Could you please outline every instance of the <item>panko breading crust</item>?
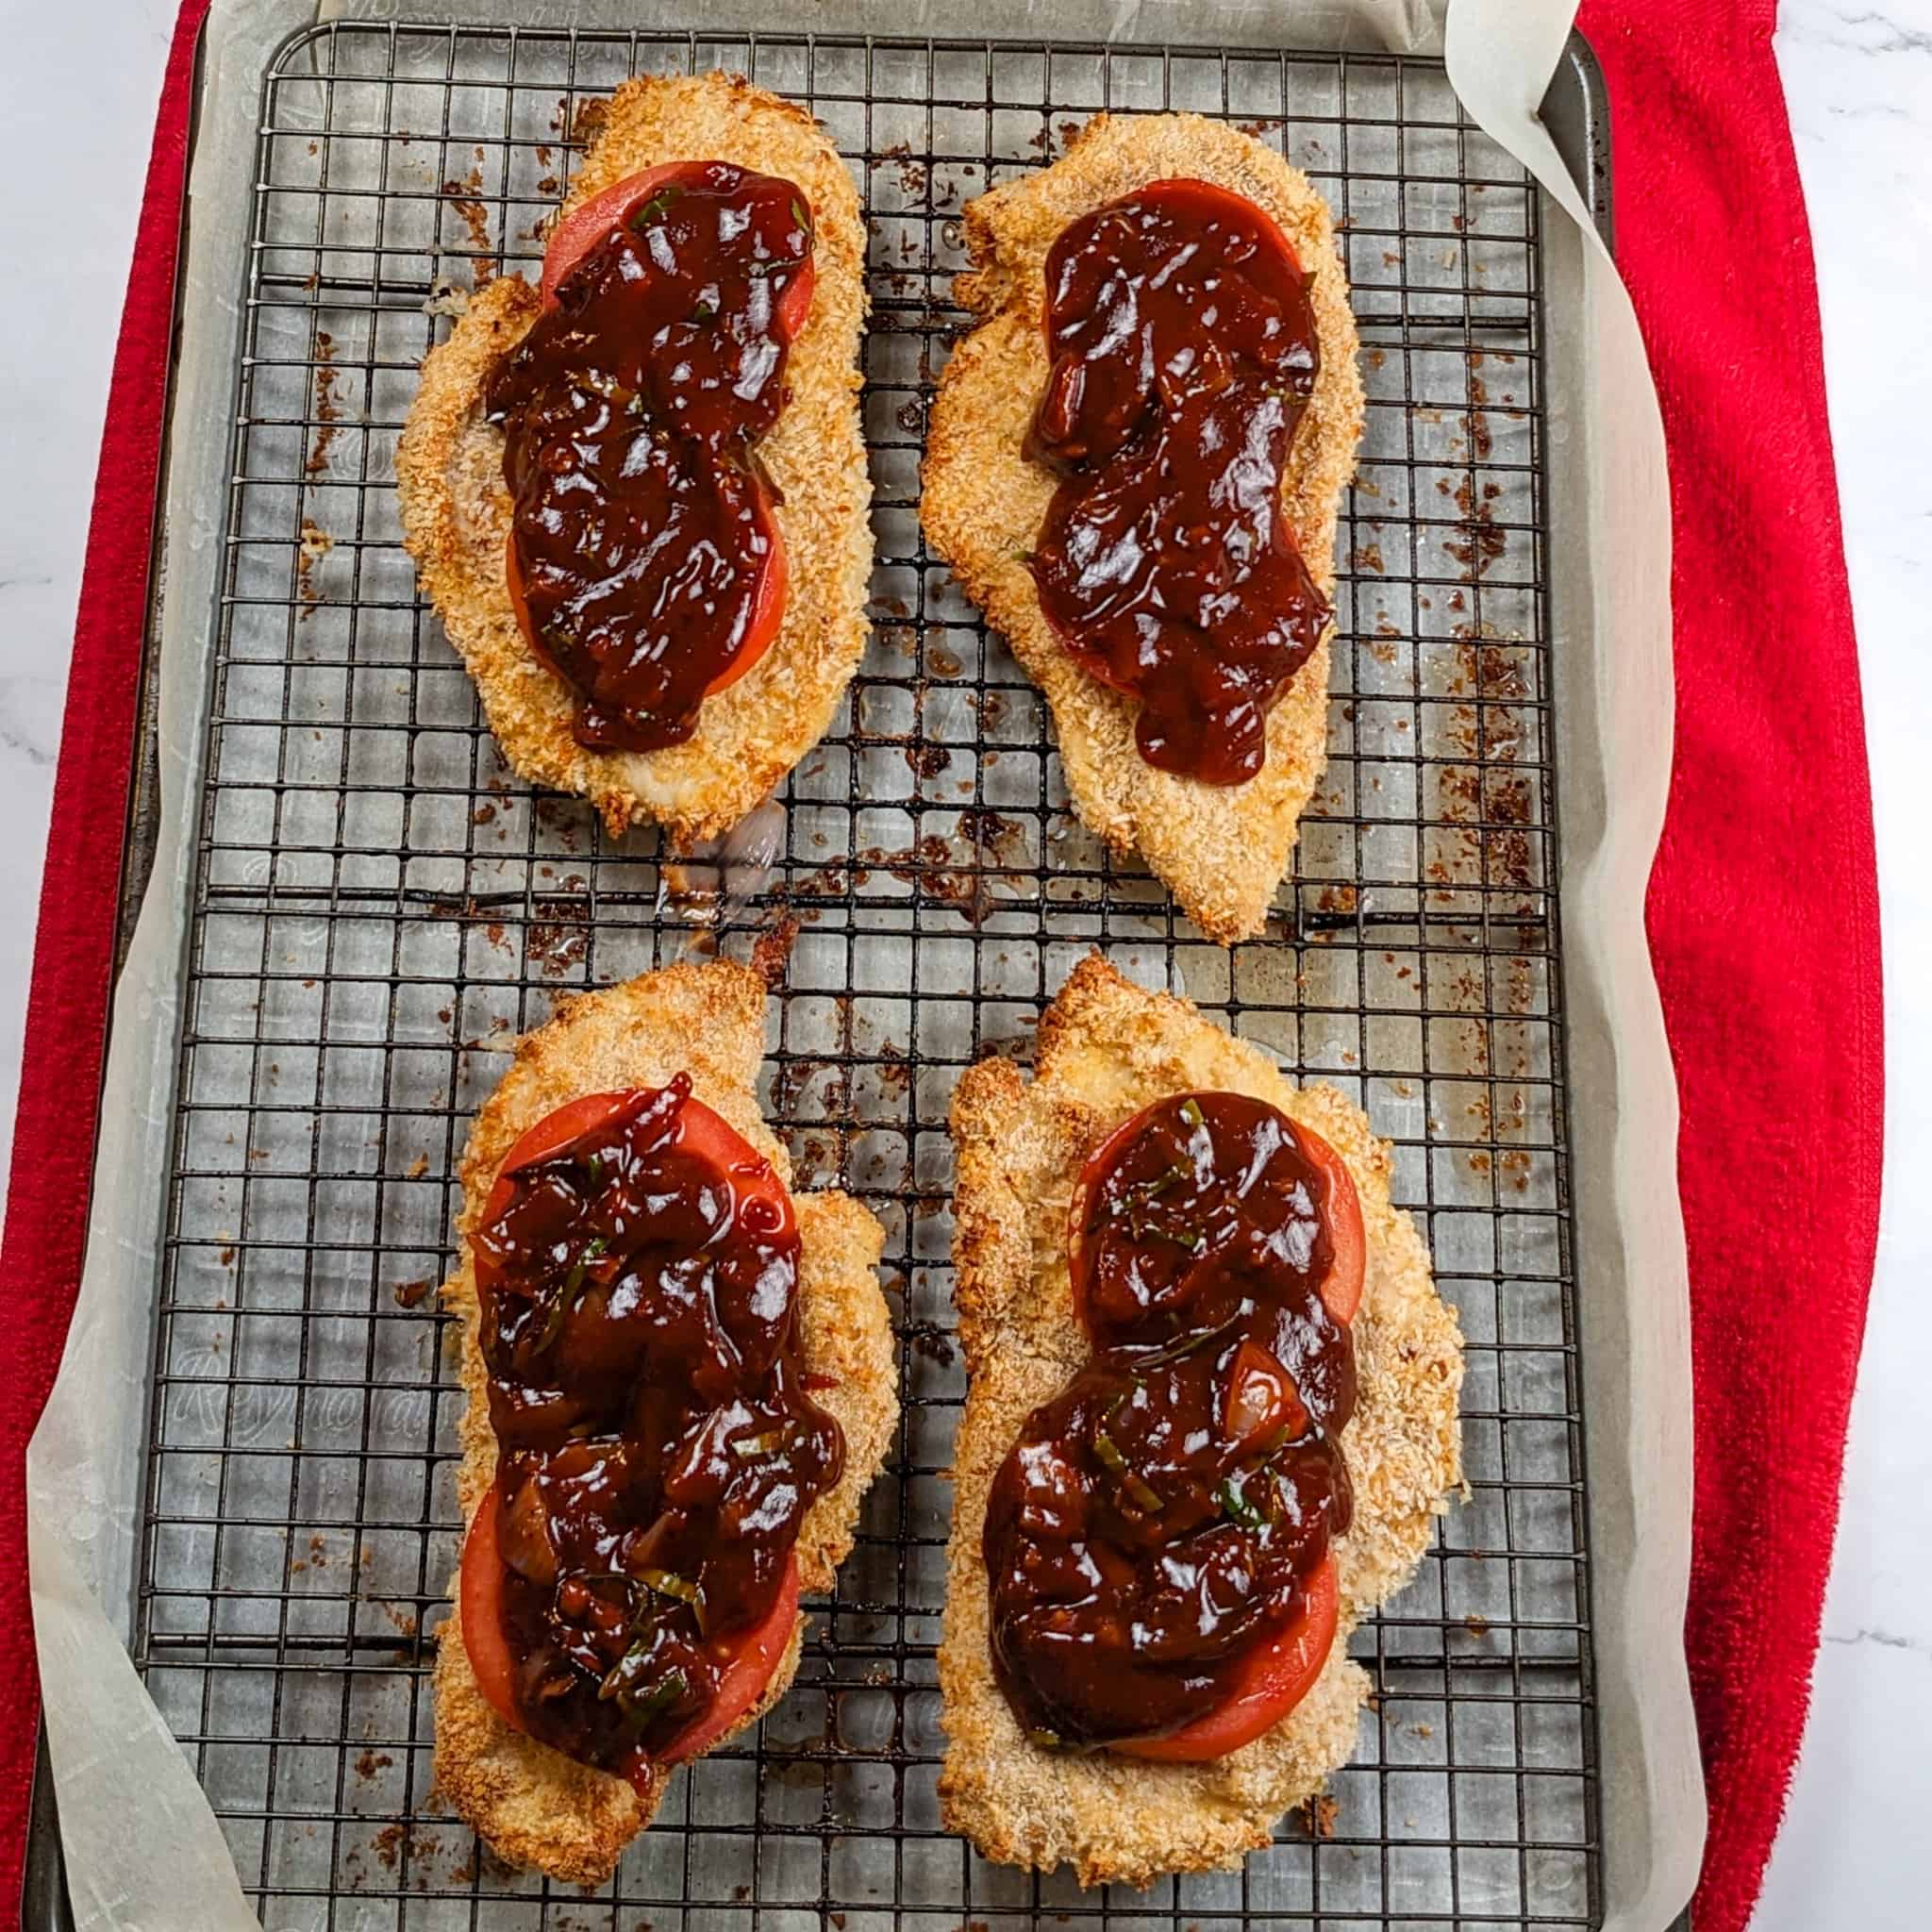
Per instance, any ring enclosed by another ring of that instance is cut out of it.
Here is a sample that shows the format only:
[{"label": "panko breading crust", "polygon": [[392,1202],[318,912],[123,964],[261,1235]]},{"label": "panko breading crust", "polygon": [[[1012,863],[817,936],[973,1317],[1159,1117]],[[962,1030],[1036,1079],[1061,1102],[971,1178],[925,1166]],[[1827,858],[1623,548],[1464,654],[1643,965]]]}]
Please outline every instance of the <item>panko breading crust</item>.
[{"label": "panko breading crust", "polygon": [[1324,765],[1329,654],[1327,633],[1270,715],[1264,769],[1242,787],[1218,787],[1157,770],[1141,757],[1133,738],[1139,702],[1100,683],[1080,666],[1048,626],[1026,562],[1057,484],[1052,473],[1025,458],[1024,441],[1049,373],[1043,325],[1045,256],[1067,224],[1158,178],[1198,177],[1241,193],[1274,216],[1308,272],[1322,361],[1316,387],[1291,449],[1282,499],[1288,522],[1318,586],[1332,598],[1339,501],[1353,474],[1364,407],[1356,332],[1328,206],[1301,173],[1251,136],[1194,114],[1092,119],[1053,166],[977,197],[963,209],[967,246],[974,267],[955,282],[959,303],[986,319],[947,361],[931,413],[920,514],[926,537],[1049,699],[1070,791],[1084,822],[1119,853],[1138,851],[1204,933],[1225,944],[1259,932],[1293,846],[1296,824]]},{"label": "panko breading crust", "polygon": [[[680,1070],[691,1074],[694,1093],[771,1160],[789,1188],[790,1158],[758,1113],[755,1087],[763,1052],[765,985],[756,973],[728,961],[674,966],[575,999],[518,1043],[512,1064],[475,1117],[461,1165],[460,1264],[441,1291],[445,1305],[462,1316],[461,1379],[469,1403],[461,1423],[458,1489],[466,1526],[493,1479],[497,1453],[478,1339],[479,1310],[468,1243],[504,1158],[524,1131],[563,1104],[585,1093],[665,1083]],[[444,1799],[507,1859],[576,1884],[599,1884],[657,1808],[625,1780],[582,1766],[505,1724],[477,1689],[455,1611],[441,1628],[435,1681],[437,1785]],[[817,1397],[843,1429],[847,1456],[841,1480],[806,1513],[797,1547],[804,1590],[823,1592],[851,1546],[863,1494],[882,1467],[897,1415],[896,1365],[889,1311],[876,1276],[884,1232],[873,1215],[845,1194],[824,1191],[793,1195],[802,1248],[798,1302],[803,1361],[834,1383]],[[801,1614],[791,1643],[750,1724],[791,1686],[806,1620]]]},{"label": "panko breading crust", "polygon": [[591,753],[571,737],[572,691],[536,658],[519,629],[506,588],[505,553],[512,505],[502,476],[503,434],[481,418],[482,384],[499,357],[522,339],[538,315],[538,291],[521,276],[501,276],[477,292],[446,342],[430,352],[396,457],[404,534],[423,584],[479,690],[491,727],[508,762],[529,781],[588,797],[616,836],[631,823],[658,819],[682,844],[722,833],[759,803],[824,734],[863,654],[872,551],[869,479],[859,421],[858,347],[865,308],[863,228],[852,178],[824,131],[805,109],[734,76],[714,73],[692,78],[641,77],[612,94],[601,136],[585,159],[563,211],[644,168],[674,159],[719,159],[795,181],[807,193],[815,225],[816,284],[808,319],[791,348],[786,407],[758,449],[781,494],[775,512],[790,574],[780,632],[756,666],[735,684],[705,699],[691,741],[648,753]]},{"label": "panko breading crust", "polygon": [[[1433,1521],[1461,1479],[1457,1400],[1463,1367],[1457,1323],[1434,1290],[1426,1250],[1408,1216],[1391,1204],[1389,1151],[1354,1104],[1329,1086],[1296,1087],[1260,1052],[1230,1037],[1181,999],[1142,991],[1094,955],[1078,965],[1041,1022],[1036,1074],[1030,1084],[1004,1058],[980,1062],[962,1076],[953,1100],[957,1293],[970,1389],[955,1451],[955,1504],[940,1670],[948,1748],[940,1786],[944,1819],[991,1859],[1045,1871],[1069,1860],[1082,1883],[1148,1884],[1159,1874],[1227,1865],[1270,1840],[1277,1818],[1314,1792],[1352,1754],[1369,1677],[1344,1652],[1357,1620],[1408,1580],[1430,1541]],[[1058,1395],[1089,1354],[1074,1307],[1065,1250],[1070,1194],[1086,1157],[1121,1123],[1158,1097],[1192,1089],[1241,1091],[1266,1100],[1315,1130],[1344,1157],[1360,1196],[1369,1253],[1364,1295],[1353,1327],[1360,1392],[1341,1442],[1355,1486],[1355,1524],[1336,1544],[1341,1597],[1340,1629],[1326,1667],[1304,1702],[1270,1732],[1217,1762],[1186,1765],[1052,1751],[1028,1743],[995,1678],[989,1645],[988,1580],[980,1547],[990,1486],[1031,1410]]]}]

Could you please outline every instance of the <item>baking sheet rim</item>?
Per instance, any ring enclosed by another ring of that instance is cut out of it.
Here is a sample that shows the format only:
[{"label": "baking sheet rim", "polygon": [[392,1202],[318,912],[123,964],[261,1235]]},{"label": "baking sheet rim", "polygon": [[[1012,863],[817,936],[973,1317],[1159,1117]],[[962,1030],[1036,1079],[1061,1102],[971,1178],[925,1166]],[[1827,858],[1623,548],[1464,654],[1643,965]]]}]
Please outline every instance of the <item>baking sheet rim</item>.
[{"label": "baking sheet rim", "polygon": [[[1557,827],[1579,1314],[1598,1705],[1605,1927],[1653,1925],[1658,1880],[1672,1892],[1701,1832],[1701,1800],[1680,1641],[1662,1651],[1681,1667],[1664,1671],[1615,1637],[1626,1614],[1665,1634],[1688,1579],[1688,1552],[1639,1564],[1643,1507],[1632,1472],[1641,1444],[1688,1438],[1689,1382],[1672,1387],[1674,1357],[1688,1358],[1688,1299],[1677,1194],[1655,1198],[1657,1121],[1675,1122],[1675,1089],[1643,929],[1641,893],[1657,831],[1646,806],[1669,777],[1669,634],[1639,661],[1618,664],[1623,702],[1611,708],[1567,691],[1551,708],[1560,743]],[[82,1304],[68,1348],[96,1385],[110,1371],[132,1391],[134,1457],[120,1463],[125,1500],[62,1469],[63,1420],[55,1405],[28,1457],[35,1507],[60,1512],[119,1630],[131,1633],[152,1351],[191,916],[212,654],[242,321],[221,225],[245,232],[250,185],[261,79],[285,41],[319,17],[307,0],[217,0],[206,36],[190,185],[190,238],[184,263],[179,371],[169,421],[220,423],[225,433],[168,450],[158,632],[159,829],[153,866],[114,1001]],[[1559,544],[1566,469],[1544,458],[1552,524],[1550,651],[1561,680],[1604,694],[1603,640],[1586,620],[1594,577],[1586,543]],[[1095,8],[1095,38],[1233,43],[1171,0]],[[1561,218],[1544,221],[1546,365],[1553,407],[1564,396],[1562,276],[1581,274],[1580,249],[1565,267]],[[1426,9],[1365,0],[1359,9],[1324,6],[1295,19],[1316,48],[1335,45],[1337,20],[1387,24]],[[549,6],[521,7],[520,25],[604,15],[647,31],[658,4]],[[1641,1382],[1609,1375],[1613,1332],[1647,1334],[1655,1374]],[[810,31],[840,32],[866,5],[814,8]],[[404,6],[322,8],[324,15],[426,16]],[[709,30],[731,31],[726,15],[773,17],[766,8],[710,8]],[[874,25],[892,36],[919,32],[924,10]],[[1126,14],[1140,25],[1135,34],[1110,36],[1099,16]],[[1059,8],[1052,38],[1078,40],[1078,22]],[[1689,1460],[1665,1478],[1689,1505]],[[1642,1569],[1650,1587],[1633,1601],[1619,1587]],[[1231,4],[1244,26],[1276,12]],[[1658,1750],[1680,1755],[1689,1740],[1690,1763],[1657,1763]],[[1584,777],[1618,774],[1593,799]],[[992,0],[996,22],[1014,9]]]}]

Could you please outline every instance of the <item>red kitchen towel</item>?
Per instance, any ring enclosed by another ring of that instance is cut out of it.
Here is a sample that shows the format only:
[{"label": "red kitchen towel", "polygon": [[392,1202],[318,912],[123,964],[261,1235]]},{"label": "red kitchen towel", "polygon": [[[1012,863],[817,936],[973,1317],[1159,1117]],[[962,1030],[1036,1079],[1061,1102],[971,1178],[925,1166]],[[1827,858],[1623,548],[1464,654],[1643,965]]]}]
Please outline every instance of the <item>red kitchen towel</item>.
[{"label": "red kitchen towel", "polygon": [[25,1449],[55,1379],[82,1264],[115,940],[116,913],[169,362],[196,35],[209,0],[187,0],[169,55],[111,380],[75,636],[28,1005],[0,1278],[0,1331],[8,1336],[11,1361],[0,1386],[0,1625],[15,1634],[0,1659],[0,1901],[20,1895],[39,1709],[25,1551]]},{"label": "red kitchen towel", "polygon": [[[1619,258],[1651,350],[1672,457],[1678,711],[1674,791],[1647,911],[1682,1094],[1681,1184],[1690,1253],[1697,1412],[1696,1541],[1688,1639],[1712,1812],[1697,1932],[1740,1932],[1756,1896],[1801,1737],[1875,1237],[1882,1106],[1880,976],[1874,860],[1854,639],[1840,538],[1808,234],[1772,47],[1773,0],[1591,0],[1582,21],[1605,68],[1612,108]],[[114,374],[76,631],[35,962],[0,1291],[14,1369],[0,1384],[0,1621],[27,1632],[22,1453],[54,1374],[80,1267],[103,1040],[167,365],[194,38],[208,0],[188,0],[170,58]],[[16,1640],[0,1659],[0,1898],[19,1886],[38,1691],[29,1646]],[[1795,1283],[1809,1301],[1804,1355],[1787,1347],[1783,1314]]]},{"label": "red kitchen towel", "polygon": [[[1802,1736],[1838,1507],[1843,1447],[1875,1248],[1882,1137],[1882,1018],[1875,871],[1857,658],[1828,428],[1809,231],[1773,48],[1774,0],[1595,0],[1580,22],[1603,66],[1611,108],[1617,258],[1645,335],[1670,444],[1677,710],[1673,792],[1647,902],[1650,938],[1682,1095],[1680,1181],[1690,1256],[1697,1444],[1692,1576],[1687,1635],[1710,1807],[1710,1835],[1696,1907],[1697,1932],[1740,1932],[1756,1900]],[[1807,1301],[1803,1348],[1791,1346],[1785,1317],[1795,1292]]]}]

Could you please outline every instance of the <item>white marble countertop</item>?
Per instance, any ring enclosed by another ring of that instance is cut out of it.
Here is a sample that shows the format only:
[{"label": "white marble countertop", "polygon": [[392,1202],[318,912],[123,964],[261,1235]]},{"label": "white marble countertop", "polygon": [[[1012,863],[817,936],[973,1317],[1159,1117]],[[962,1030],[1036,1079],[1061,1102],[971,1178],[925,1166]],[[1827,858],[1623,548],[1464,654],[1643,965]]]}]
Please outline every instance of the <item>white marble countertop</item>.
[{"label": "white marble countertop", "polygon": [[[1932,869],[1924,861],[1924,766],[1932,733],[1932,0],[1785,0],[1776,44],[1810,208],[1824,317],[1828,388],[1861,653],[1875,798],[1889,999],[1887,1209],[1849,1454],[1843,1509],[1806,1749],[1756,1926],[1758,1932],[1889,1932],[1927,1923],[1922,1845],[1932,1768],[1932,1431],[1925,1428],[1924,1382],[1932,1360],[1932,1224],[1916,1211],[1932,1144]],[[0,180],[44,184],[58,154],[60,190],[0,197],[0,258],[39,279],[0,316],[0,902],[14,909],[0,925],[0,1158],[9,1145],[32,928],[96,448],[156,96],[176,0],[117,0],[112,33],[92,8],[0,1]]]}]

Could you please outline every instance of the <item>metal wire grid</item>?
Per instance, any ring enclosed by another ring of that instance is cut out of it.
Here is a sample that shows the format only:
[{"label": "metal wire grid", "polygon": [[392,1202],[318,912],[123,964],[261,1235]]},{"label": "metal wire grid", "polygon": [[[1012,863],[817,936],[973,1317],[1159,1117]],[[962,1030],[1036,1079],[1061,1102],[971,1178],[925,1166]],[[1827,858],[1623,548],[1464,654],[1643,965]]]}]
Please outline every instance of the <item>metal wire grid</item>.
[{"label": "metal wire grid", "polygon": [[[338,25],[288,48],[265,84],[246,305],[153,1411],[136,1657],[212,1797],[267,1926],[779,1928],[1101,1921],[1110,1927],[1587,1924],[1597,1910],[1594,1735],[1566,1183],[1541,520],[1537,203],[1519,168],[1462,120],[1438,66],[1394,58],[983,42],[626,36]],[[462,291],[505,263],[530,264],[606,91],[630,72],[733,69],[811,105],[851,161],[871,222],[873,318],[864,401],[876,488],[875,637],[845,714],[788,786],[789,842],[766,904],[802,922],[774,1019],[766,1100],[808,1184],[841,1180],[886,1221],[906,1408],[896,1453],[791,1694],[750,1744],[693,1766],[601,1893],[558,1892],[483,1854],[433,1794],[427,1676],[458,1524],[450,1337],[421,1291],[444,1272],[464,1126],[520,1032],[573,988],[610,982],[674,955],[691,913],[646,835],[610,841],[577,801],[533,795],[504,768],[400,546],[391,459],[421,358]],[[1075,958],[1093,943],[1149,984],[1177,983],[1299,1073],[1355,1093],[1395,1146],[1396,1195],[1419,1216],[1470,1342],[1464,1440],[1472,1488],[1411,1589],[1355,1640],[1380,1690],[1333,1798],[1236,1872],[1096,1894],[986,1864],[939,1827],[935,1671],[951,1433],[963,1386],[950,1342],[947,1099],[958,1069],[984,1051],[1025,1052],[1034,1017]],[[949,299],[963,200],[1057,154],[1072,127],[1100,108],[1196,108],[1241,123],[1308,170],[1341,217],[1372,400],[1361,473],[1346,512],[1328,771],[1267,938],[1227,953],[1202,942],[1143,873],[1113,861],[1070,813],[1039,696],[918,541],[915,470],[932,380],[962,319]]]}]

